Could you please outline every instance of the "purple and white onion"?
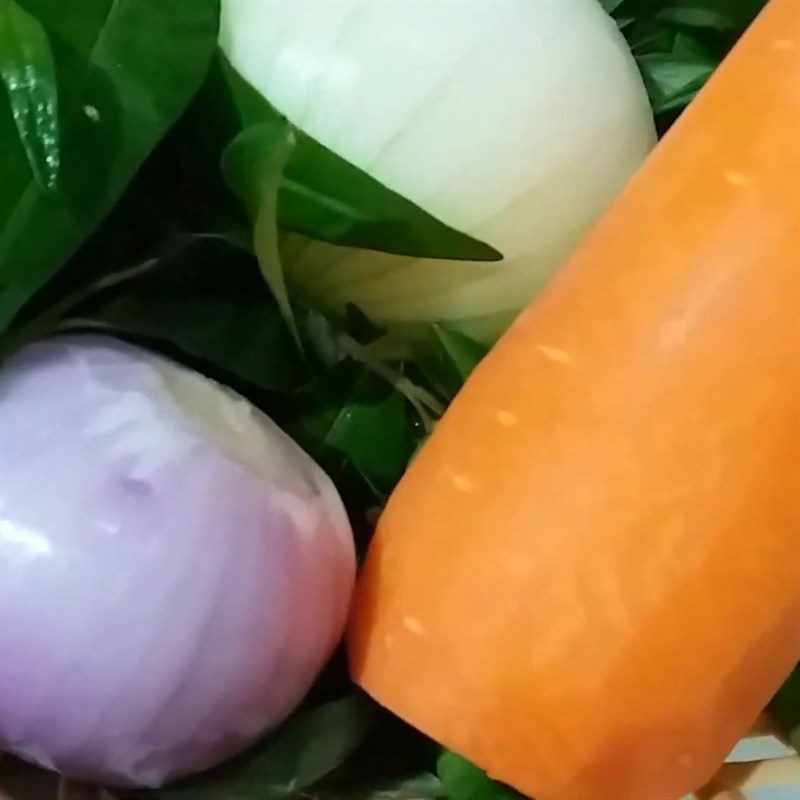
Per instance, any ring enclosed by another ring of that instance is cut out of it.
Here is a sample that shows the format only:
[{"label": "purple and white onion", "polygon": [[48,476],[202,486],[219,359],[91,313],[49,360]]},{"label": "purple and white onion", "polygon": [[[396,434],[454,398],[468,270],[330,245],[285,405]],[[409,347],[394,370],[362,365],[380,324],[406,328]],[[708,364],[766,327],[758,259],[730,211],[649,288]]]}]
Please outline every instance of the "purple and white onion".
[{"label": "purple and white onion", "polygon": [[231,757],[289,714],[303,697],[341,637],[356,569],[352,534],[339,496],[324,472],[270,420],[239,395],[167,359],[107,337],[58,338],[28,346],[6,363],[0,377],[0,748],[75,778],[117,785],[154,787]]}]

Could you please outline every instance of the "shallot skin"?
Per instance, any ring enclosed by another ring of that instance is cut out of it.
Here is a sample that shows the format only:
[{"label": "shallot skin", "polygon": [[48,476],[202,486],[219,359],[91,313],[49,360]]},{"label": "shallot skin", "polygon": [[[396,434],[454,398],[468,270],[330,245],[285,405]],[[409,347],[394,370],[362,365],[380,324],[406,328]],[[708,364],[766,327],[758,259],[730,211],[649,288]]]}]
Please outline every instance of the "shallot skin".
[{"label": "shallot skin", "polygon": [[323,471],[265,415],[232,391],[153,353],[107,337],[76,335],[29,345],[7,362],[0,373],[0,748],[74,778],[113,785],[153,787],[211,766],[241,751],[296,708],[340,639],[356,571],[352,534],[340,497]]}]

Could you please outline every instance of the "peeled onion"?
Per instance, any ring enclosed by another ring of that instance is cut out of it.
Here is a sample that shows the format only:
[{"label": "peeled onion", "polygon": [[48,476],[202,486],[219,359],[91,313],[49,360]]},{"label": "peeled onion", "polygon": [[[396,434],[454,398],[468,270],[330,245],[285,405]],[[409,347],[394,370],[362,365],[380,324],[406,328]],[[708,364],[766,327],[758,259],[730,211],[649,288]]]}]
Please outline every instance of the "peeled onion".
[{"label": "peeled onion", "polygon": [[504,254],[504,262],[484,264],[415,259],[337,247],[292,236],[285,247],[284,264],[291,288],[308,303],[335,313],[353,301],[373,319],[384,324],[451,320],[490,340],[564,260],[579,238],[621,188],[656,141],[653,119],[643,82],[625,40],[596,0],[451,0],[444,2],[337,0],[222,0],[220,44],[235,68],[293,123],[357,166],[446,223],[488,242]]},{"label": "peeled onion", "polygon": [[72,337],[31,345],[9,360],[0,376],[0,748],[72,777],[118,785],[157,787],[166,781],[207,767],[237,753],[297,706],[340,638],[356,569],[352,534],[339,496],[322,470],[266,416],[228,389],[157,355],[106,337]]}]

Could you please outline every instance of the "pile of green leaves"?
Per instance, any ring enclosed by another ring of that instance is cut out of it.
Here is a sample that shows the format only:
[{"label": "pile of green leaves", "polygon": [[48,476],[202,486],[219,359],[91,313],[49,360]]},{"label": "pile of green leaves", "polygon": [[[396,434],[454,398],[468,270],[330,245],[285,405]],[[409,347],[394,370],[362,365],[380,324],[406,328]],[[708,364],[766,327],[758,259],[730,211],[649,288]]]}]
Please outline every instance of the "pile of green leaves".
[{"label": "pile of green leaves", "polygon": [[[381,332],[354,306],[346,320],[328,320],[292,302],[283,284],[279,257],[283,231],[293,231],[334,243],[421,256],[491,260],[500,257],[491,247],[453,230],[349,164],[293,126],[237,76],[216,48],[219,0],[82,0],[66,9],[62,0],[0,0],[0,356],[7,356],[28,341],[62,331],[98,330],[145,344],[234,387],[270,414],[304,446],[333,477],[347,504],[362,553],[375,516],[444,405],[452,398],[486,349],[445,325],[433,325],[424,361],[387,347]],[[509,800],[514,794],[459,757],[440,749],[354,691],[339,653],[296,715],[241,757],[208,774],[155,794],[154,800],[274,800],[304,796],[328,800],[445,797],[455,800]],[[643,73],[661,130],[665,130],[702,84],[760,6],[763,0],[603,0],[629,41]],[[782,713],[788,725],[797,725],[797,710]]]},{"label": "pile of green leaves", "polygon": [[747,26],[765,4],[766,0],[600,0],[607,11],[613,16],[628,42],[643,75],[660,130],[664,131],[696,94]]}]

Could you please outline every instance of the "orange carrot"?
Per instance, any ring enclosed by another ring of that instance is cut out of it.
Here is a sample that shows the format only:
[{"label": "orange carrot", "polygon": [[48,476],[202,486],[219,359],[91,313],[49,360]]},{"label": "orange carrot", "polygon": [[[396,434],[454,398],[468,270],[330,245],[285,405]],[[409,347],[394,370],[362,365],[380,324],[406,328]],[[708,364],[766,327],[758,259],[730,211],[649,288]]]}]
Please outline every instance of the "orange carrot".
[{"label": "orange carrot", "polygon": [[800,623],[798,263],[800,259],[800,120],[797,0],[773,0],[577,252],[555,282],[520,318],[473,375],[390,499],[361,576],[349,641],[352,673],[367,692],[421,730],[537,800],[673,800],[706,782],[800,657]]}]

